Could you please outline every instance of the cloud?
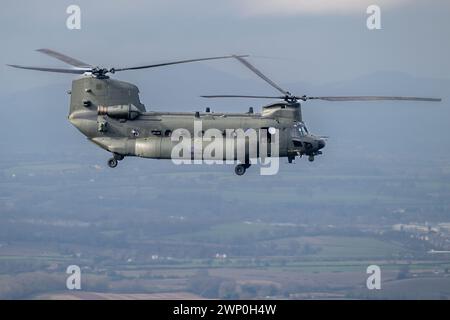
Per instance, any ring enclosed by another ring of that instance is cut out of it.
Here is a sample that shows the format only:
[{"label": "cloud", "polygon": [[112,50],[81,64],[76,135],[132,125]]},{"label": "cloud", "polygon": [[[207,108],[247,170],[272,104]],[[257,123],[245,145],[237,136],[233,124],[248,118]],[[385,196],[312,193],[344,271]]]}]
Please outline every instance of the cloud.
[{"label": "cloud", "polygon": [[238,0],[234,2],[236,7],[242,14],[247,16],[262,15],[273,15],[271,16],[288,15],[317,14],[349,14],[361,12],[365,14],[367,7],[374,4],[380,6],[382,10],[400,6],[415,1],[413,0]]}]

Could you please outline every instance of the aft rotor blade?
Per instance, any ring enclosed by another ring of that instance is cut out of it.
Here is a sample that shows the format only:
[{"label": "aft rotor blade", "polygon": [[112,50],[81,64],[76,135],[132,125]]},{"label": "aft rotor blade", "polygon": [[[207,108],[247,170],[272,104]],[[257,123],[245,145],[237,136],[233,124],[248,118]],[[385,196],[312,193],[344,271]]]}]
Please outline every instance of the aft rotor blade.
[{"label": "aft rotor blade", "polygon": [[337,101],[392,101],[418,101],[437,102],[441,102],[443,99],[435,98],[413,97],[389,96],[327,96],[329,97],[323,96],[325,97],[307,97],[306,100],[314,100]]},{"label": "aft rotor blade", "polygon": [[266,99],[284,99],[284,96],[267,96],[249,95],[203,95],[200,97],[207,98],[247,98]]},{"label": "aft rotor blade", "polygon": [[83,74],[83,73],[91,71],[92,70],[88,68],[82,69],[74,69],[56,68],[36,67],[27,66],[15,65],[8,64],[8,66],[16,68],[24,69],[41,71],[50,72],[62,73],[79,74]]},{"label": "aft rotor blade", "polygon": [[290,93],[286,91],[279,86],[273,81],[266,76],[259,70],[249,62],[246,60],[241,56],[232,56],[235,58],[245,66],[265,81],[270,85],[280,92],[285,96],[290,96]]},{"label": "aft rotor blade", "polygon": [[183,60],[171,61],[163,63],[154,64],[139,66],[134,67],[116,68],[112,69],[112,72],[122,71],[129,70],[134,70],[150,68],[172,65],[177,64],[188,63],[193,62],[210,60],[223,59],[231,58],[236,57],[247,57],[247,55],[242,55],[238,56],[232,55],[228,55],[230,56],[223,56],[211,57],[192,59]]},{"label": "aft rotor blade", "polygon": [[50,56],[66,63],[73,66],[82,68],[83,67],[92,67],[92,65],[86,63],[76,59],[63,54],[50,49],[42,48],[44,49],[39,49],[35,50],[37,51]]}]

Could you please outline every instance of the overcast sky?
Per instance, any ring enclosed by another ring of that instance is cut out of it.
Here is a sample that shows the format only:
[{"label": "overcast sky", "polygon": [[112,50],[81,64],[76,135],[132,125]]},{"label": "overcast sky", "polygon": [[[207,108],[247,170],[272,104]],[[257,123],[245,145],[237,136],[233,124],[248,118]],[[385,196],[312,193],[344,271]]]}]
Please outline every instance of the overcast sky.
[{"label": "overcast sky", "polygon": [[[38,48],[46,47],[70,54],[86,62],[111,66],[131,65],[177,58],[187,58],[230,53],[247,53],[253,55],[253,61],[270,75],[282,83],[302,81],[318,84],[349,79],[379,71],[392,71],[405,72],[417,77],[450,78],[450,2],[445,0],[420,1],[416,0],[247,0],[214,1],[210,0],[100,1],[41,1],[3,0],[0,9],[1,63],[0,94],[60,81],[72,77],[65,75],[40,74],[6,68],[3,64],[8,63],[53,66],[61,66],[61,63],[32,51]],[[366,27],[366,7],[371,4],[378,4],[382,11],[382,30],[369,31]],[[81,6],[81,30],[70,30],[66,28],[66,9],[71,3]],[[208,63],[210,66],[245,77],[250,76],[248,71],[233,67],[229,61]]]}]

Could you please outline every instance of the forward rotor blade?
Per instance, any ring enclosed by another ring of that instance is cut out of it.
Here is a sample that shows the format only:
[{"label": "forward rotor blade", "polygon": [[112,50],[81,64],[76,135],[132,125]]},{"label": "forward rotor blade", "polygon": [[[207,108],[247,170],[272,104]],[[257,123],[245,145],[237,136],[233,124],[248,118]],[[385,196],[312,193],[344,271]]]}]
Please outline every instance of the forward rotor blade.
[{"label": "forward rotor blade", "polygon": [[83,73],[91,71],[92,70],[88,68],[82,69],[74,69],[56,68],[36,67],[27,66],[15,65],[7,64],[8,66],[16,68],[24,69],[41,71],[50,72],[62,73],[79,74],[83,74]]},{"label": "forward rotor blade", "polygon": [[337,101],[392,101],[420,101],[435,102],[439,102],[443,99],[435,98],[412,97],[389,96],[330,96],[326,97],[307,97],[306,100],[314,100]]},{"label": "forward rotor blade", "polygon": [[290,93],[286,91],[279,86],[274,82],[266,76],[254,66],[246,60],[241,56],[232,56],[235,58],[245,66],[265,81],[270,85],[280,92],[285,96],[290,96]]},{"label": "forward rotor blade", "polygon": [[92,65],[86,63],[76,59],[63,54],[50,49],[42,48],[44,49],[37,49],[36,51],[40,52],[47,55],[73,66],[82,68],[83,67],[92,67]]},{"label": "forward rotor blade", "polygon": [[284,96],[267,96],[249,95],[203,95],[200,97],[207,98],[247,98],[266,99],[284,99]]},{"label": "forward rotor blade", "polygon": [[231,58],[236,57],[247,57],[247,55],[236,56],[234,55],[230,55],[228,56],[209,57],[203,58],[193,59],[181,60],[173,61],[162,63],[147,65],[133,67],[117,68],[112,69],[112,72],[122,71],[129,70],[136,70],[141,69],[158,67],[172,65],[177,64],[188,63],[193,62],[210,60],[223,59]]}]

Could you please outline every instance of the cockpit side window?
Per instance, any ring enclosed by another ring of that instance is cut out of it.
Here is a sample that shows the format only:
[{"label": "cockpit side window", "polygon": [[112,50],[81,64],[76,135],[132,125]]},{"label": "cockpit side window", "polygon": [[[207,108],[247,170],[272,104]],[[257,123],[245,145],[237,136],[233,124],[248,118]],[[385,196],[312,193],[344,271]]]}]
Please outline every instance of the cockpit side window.
[{"label": "cockpit side window", "polygon": [[305,134],[303,127],[299,126],[301,127],[298,127],[298,129],[300,133],[301,136],[304,136]]},{"label": "cockpit side window", "polygon": [[308,131],[306,127],[303,123],[295,123],[292,130],[292,135],[295,137],[300,137],[308,134]]},{"label": "cockpit side window", "polygon": [[309,133],[305,125],[303,125],[303,129],[306,135],[307,134]]}]

